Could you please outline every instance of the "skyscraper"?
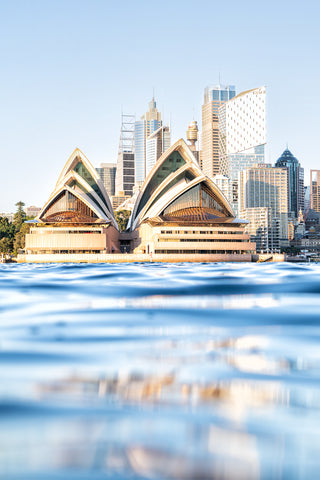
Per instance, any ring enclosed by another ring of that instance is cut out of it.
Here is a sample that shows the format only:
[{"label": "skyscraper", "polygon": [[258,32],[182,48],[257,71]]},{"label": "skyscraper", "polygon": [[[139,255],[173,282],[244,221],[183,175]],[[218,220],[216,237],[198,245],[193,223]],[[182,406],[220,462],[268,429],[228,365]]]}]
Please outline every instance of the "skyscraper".
[{"label": "skyscraper", "polygon": [[[308,186],[304,186],[304,212],[307,212],[311,207],[311,187],[309,184]],[[320,170],[319,173],[320,175]],[[312,179],[311,182],[312,184]]]},{"label": "skyscraper", "polygon": [[134,158],[135,158],[134,153],[124,152],[119,152],[117,160],[116,174],[115,185],[115,191],[117,196],[121,191],[126,196],[132,196],[133,192],[134,180],[134,169],[135,165]]},{"label": "skyscraper", "polygon": [[310,203],[311,209],[315,210],[316,212],[320,212],[320,170],[311,170],[310,173]]},{"label": "skyscraper", "polygon": [[134,131],[135,119],[134,115],[128,115],[122,114],[122,120],[121,124],[119,148],[117,162],[115,182],[115,192],[117,196],[120,193],[125,196],[132,196],[135,176],[135,164],[134,141]]},{"label": "skyscraper", "polygon": [[171,139],[170,130],[168,126],[162,126],[149,135],[146,140],[146,177],[156,162],[165,151],[170,147],[170,143]]},{"label": "skyscraper", "polygon": [[299,162],[287,148],[282,154],[275,164],[275,167],[286,168],[288,172],[288,201],[289,215],[295,218],[298,218],[300,208],[303,212],[304,208],[304,170],[301,166]]},{"label": "skyscraper", "polygon": [[238,212],[238,178],[239,172],[256,164],[264,163],[265,159],[266,129],[266,87],[261,87],[242,92],[234,97],[219,108],[219,152],[220,172],[230,178],[232,185],[232,198],[228,198],[237,214]]},{"label": "skyscraper", "polygon": [[149,101],[149,109],[141,118],[141,120],[135,122],[135,183],[143,182],[146,176],[146,172],[147,168],[146,163],[146,146],[147,138],[154,132],[159,129],[162,125],[161,117],[161,113],[157,109],[154,97],[150,103]]},{"label": "skyscraper", "polygon": [[219,85],[206,88],[204,94],[204,103],[202,107],[202,140],[201,163],[204,174],[212,178],[216,175],[223,173],[220,169],[219,160],[219,109],[223,104],[231,99],[236,95],[235,86],[225,86]]},{"label": "skyscraper", "polygon": [[[240,217],[250,221],[250,232],[252,236],[255,231],[254,237],[263,235],[264,239],[267,238],[268,246],[270,250],[278,249],[287,243],[288,235],[288,208],[287,179],[287,169],[283,168],[272,168],[270,164],[260,164],[240,172],[239,177],[239,211]],[[265,209],[268,209],[267,214]],[[263,240],[262,244],[266,243]]]},{"label": "skyscraper", "polygon": [[102,163],[101,162],[100,167],[95,168],[100,177],[109,196],[110,197],[114,195],[115,195],[115,186],[116,168],[116,164],[112,163]]}]

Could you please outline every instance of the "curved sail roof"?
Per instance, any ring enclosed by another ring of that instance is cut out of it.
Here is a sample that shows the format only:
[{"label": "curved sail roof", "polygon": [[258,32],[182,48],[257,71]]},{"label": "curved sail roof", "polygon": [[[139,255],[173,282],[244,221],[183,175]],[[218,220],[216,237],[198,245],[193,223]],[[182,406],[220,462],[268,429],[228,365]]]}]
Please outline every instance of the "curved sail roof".
[{"label": "curved sail roof", "polygon": [[109,197],[101,180],[95,169],[86,157],[79,149],[75,149],[67,161],[58,179],[55,189],[37,217],[41,221],[47,223],[111,223],[114,227],[118,229]]},{"label": "curved sail roof", "polygon": [[203,174],[195,158],[183,139],[180,139],[162,155],[148,175],[139,194],[129,221],[128,227],[132,230],[138,227],[140,223],[149,218],[161,217],[165,220],[189,219],[193,221],[200,220],[209,221],[215,218],[234,218],[232,207],[214,182]]}]

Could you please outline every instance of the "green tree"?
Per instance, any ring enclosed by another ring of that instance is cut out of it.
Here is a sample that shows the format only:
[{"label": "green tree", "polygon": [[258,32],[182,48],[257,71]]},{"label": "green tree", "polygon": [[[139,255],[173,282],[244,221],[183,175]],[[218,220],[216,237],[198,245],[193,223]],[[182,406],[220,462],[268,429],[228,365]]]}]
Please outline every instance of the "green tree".
[{"label": "green tree", "polygon": [[17,231],[19,231],[23,223],[27,218],[25,211],[24,212],[23,207],[26,205],[21,201],[20,201],[16,203],[17,209],[17,211],[14,216],[13,223],[15,226]]},{"label": "green tree", "polygon": [[127,226],[131,213],[129,210],[121,210],[115,212],[115,218],[118,224],[120,232],[125,231],[127,227]]},{"label": "green tree", "polygon": [[0,239],[4,238],[8,238],[10,239],[14,237],[16,231],[15,226],[8,221],[7,217],[0,217]]},{"label": "green tree", "polygon": [[0,241],[0,252],[4,254],[9,254],[12,252],[13,248],[13,241],[12,237],[11,239],[7,237],[3,237]]},{"label": "green tree", "polygon": [[13,253],[17,254],[19,249],[24,249],[25,247],[25,236],[30,230],[30,225],[26,223],[23,223],[20,229],[16,234],[14,238],[13,249]]}]

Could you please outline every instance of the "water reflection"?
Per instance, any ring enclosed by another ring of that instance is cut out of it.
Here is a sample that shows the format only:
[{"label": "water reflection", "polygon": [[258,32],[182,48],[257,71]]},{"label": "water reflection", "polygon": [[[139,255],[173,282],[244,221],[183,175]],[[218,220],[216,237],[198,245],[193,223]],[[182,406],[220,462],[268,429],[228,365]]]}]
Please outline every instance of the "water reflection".
[{"label": "water reflection", "polygon": [[195,405],[212,404],[217,408],[219,402],[225,408],[229,407],[231,413],[237,408],[241,407],[245,409],[267,405],[275,403],[285,405],[289,403],[289,390],[283,388],[279,382],[246,381],[242,379],[217,381],[210,383],[181,383],[174,374],[161,377],[144,376],[140,374],[128,375],[102,379],[71,377],[52,383],[41,384],[36,386],[36,397],[41,400],[47,400],[54,396],[71,396],[75,399],[84,401],[107,398],[108,402],[142,406],[150,404],[157,405]]},{"label": "water reflection", "polygon": [[136,479],[222,479],[317,478],[320,465],[318,450],[320,439],[320,357],[319,343],[320,269],[316,266],[266,265],[185,265],[90,265],[2,266],[0,283],[0,478],[26,480],[127,478]]}]

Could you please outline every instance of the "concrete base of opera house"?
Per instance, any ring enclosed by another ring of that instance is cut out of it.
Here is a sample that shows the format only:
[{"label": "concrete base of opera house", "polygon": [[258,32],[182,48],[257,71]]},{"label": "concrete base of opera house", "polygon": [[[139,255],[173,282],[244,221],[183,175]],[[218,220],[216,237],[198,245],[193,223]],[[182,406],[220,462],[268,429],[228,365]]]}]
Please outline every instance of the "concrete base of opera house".
[{"label": "concrete base of opera house", "polygon": [[270,254],[266,255],[250,254],[129,254],[123,253],[121,254],[20,254],[17,258],[17,263],[122,263],[145,262],[175,263],[186,262],[264,262],[270,261],[273,262],[283,262],[285,259],[283,254]]}]

